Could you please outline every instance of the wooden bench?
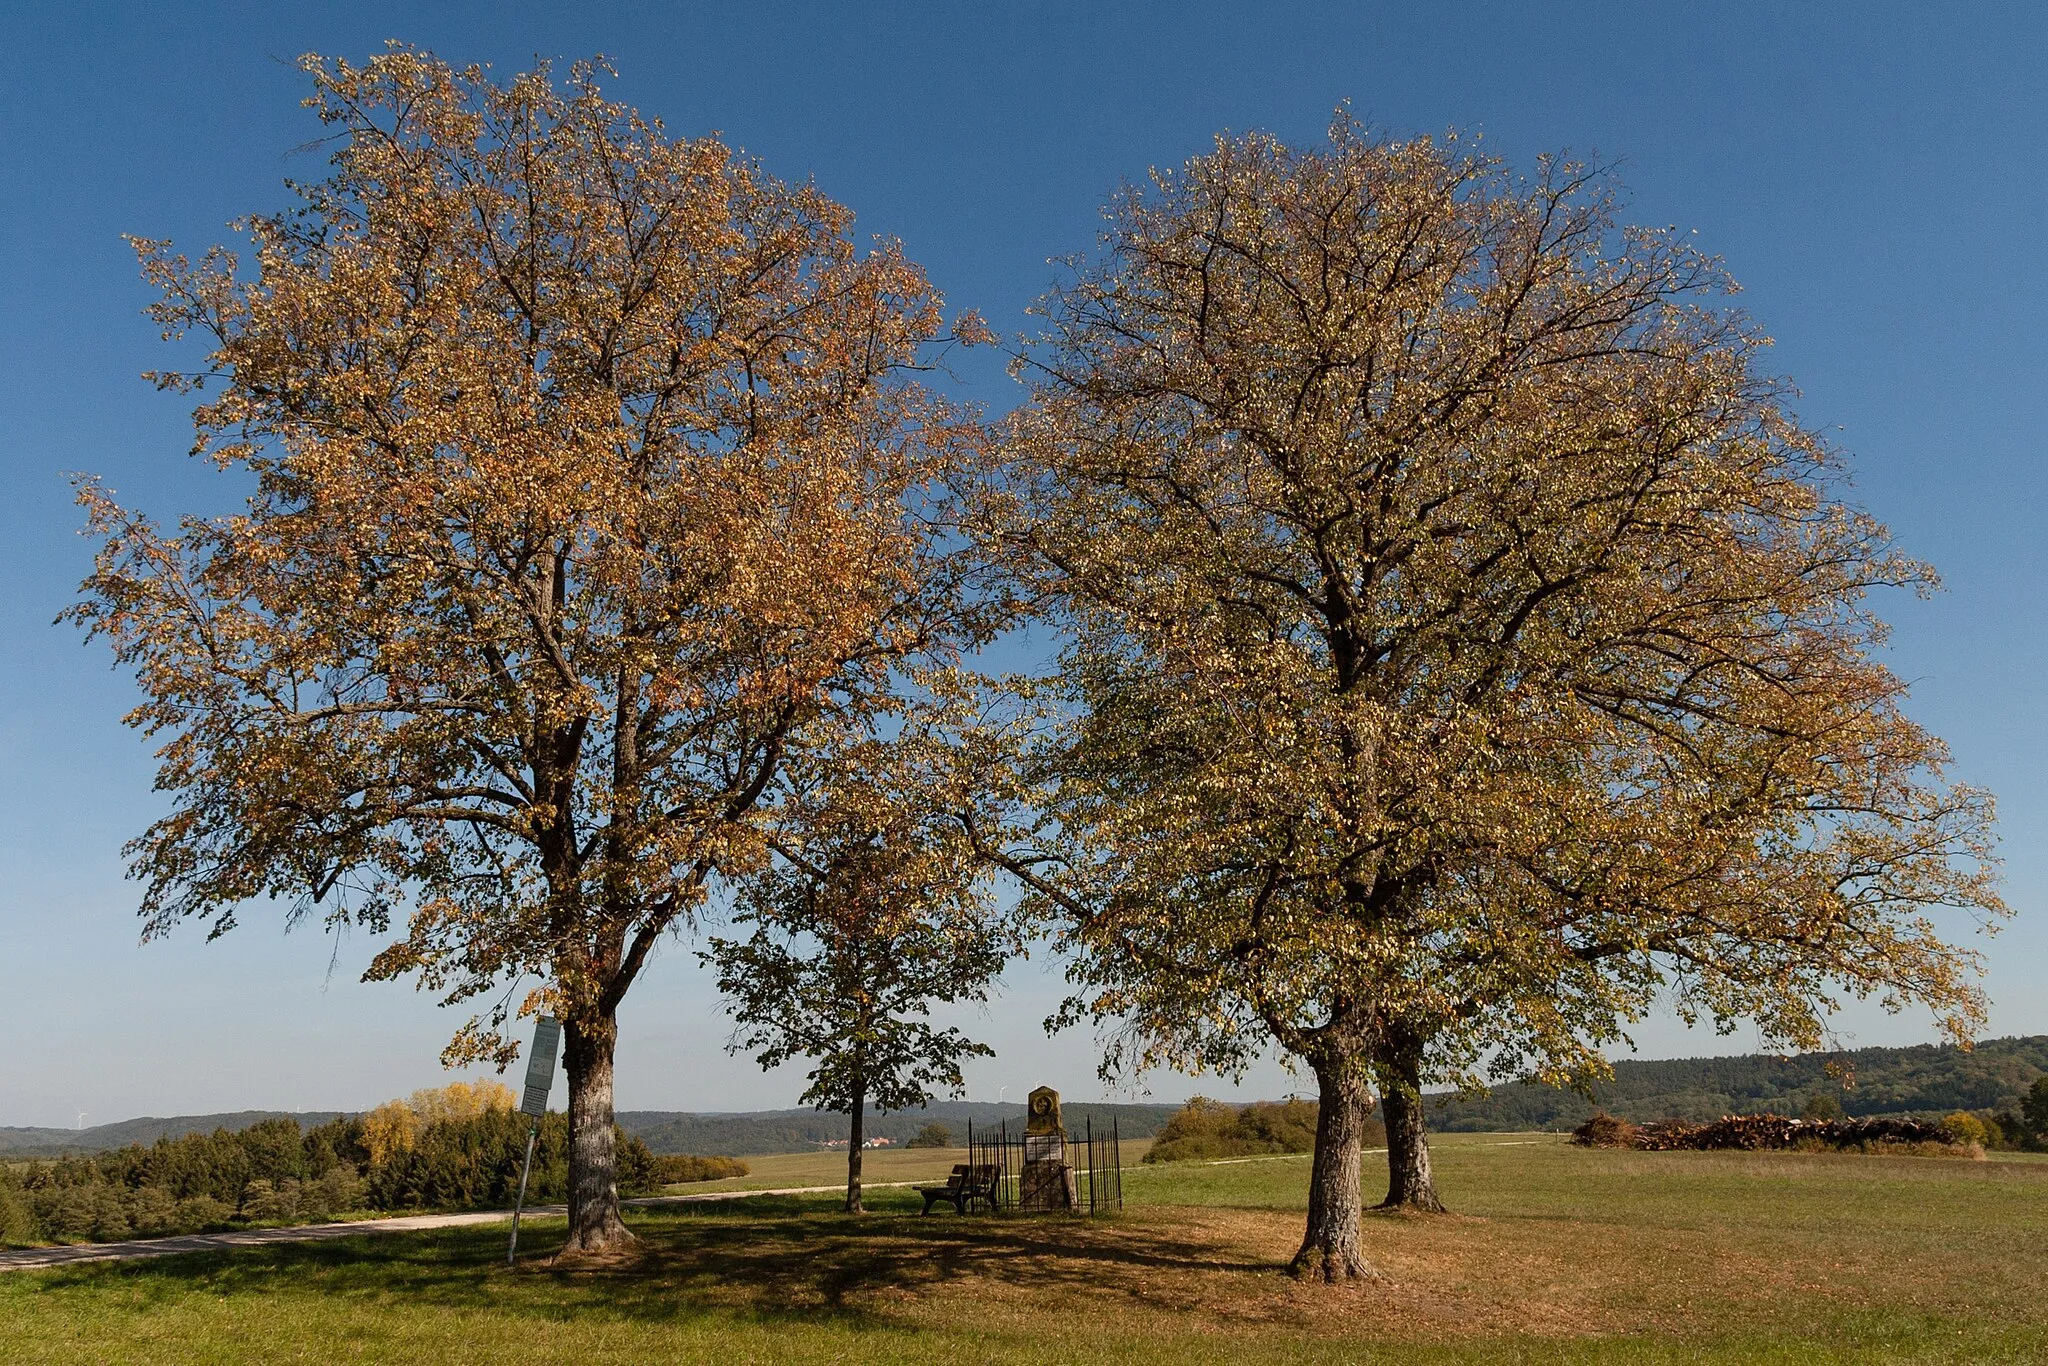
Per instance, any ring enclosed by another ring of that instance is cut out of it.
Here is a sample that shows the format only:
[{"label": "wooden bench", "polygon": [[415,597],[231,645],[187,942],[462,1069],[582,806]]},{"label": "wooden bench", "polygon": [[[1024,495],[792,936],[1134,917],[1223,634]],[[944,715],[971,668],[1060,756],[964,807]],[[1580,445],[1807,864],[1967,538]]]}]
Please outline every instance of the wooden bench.
[{"label": "wooden bench", "polygon": [[942,1201],[953,1205],[957,1212],[964,1215],[976,1199],[984,1201],[991,1209],[995,1209],[998,1168],[992,1165],[955,1164],[946,1184],[942,1186],[917,1186],[913,1188],[924,1197],[924,1214],[928,1215],[936,1204]]}]

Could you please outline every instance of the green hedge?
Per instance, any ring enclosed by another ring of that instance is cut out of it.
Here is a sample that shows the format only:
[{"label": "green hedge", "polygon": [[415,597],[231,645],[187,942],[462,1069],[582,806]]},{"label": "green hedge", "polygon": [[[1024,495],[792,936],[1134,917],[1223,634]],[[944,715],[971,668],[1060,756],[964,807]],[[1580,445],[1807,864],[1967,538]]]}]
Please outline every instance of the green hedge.
[{"label": "green hedge", "polygon": [[653,1158],[655,1178],[660,1184],[680,1184],[718,1180],[746,1176],[751,1171],[747,1162],[725,1156],[663,1155]]}]

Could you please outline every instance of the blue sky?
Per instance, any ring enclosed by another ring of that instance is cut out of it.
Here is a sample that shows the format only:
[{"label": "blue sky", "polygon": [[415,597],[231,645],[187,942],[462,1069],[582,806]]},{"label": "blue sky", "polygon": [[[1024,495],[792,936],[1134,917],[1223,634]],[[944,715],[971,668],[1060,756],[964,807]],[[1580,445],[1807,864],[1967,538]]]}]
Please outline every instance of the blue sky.
[{"label": "blue sky", "polygon": [[[371,944],[292,933],[262,907],[218,943],[195,933],[142,947],[118,848],[160,809],[146,747],[117,723],[132,691],[101,651],[52,623],[88,565],[62,471],[91,470],[156,514],[224,511],[229,490],[188,458],[185,408],[137,378],[163,358],[122,232],[210,244],[235,216],[284,204],[283,178],[320,172],[294,56],[308,50],[361,58],[394,37],[510,73],[540,56],[610,55],[620,71],[612,90],[685,136],[717,129],[786,178],[810,177],[926,265],[950,299],[1013,331],[1061,256],[1090,246],[1104,197],[1121,181],[1198,153],[1224,128],[1316,139],[1339,102],[1391,134],[1471,129],[1517,164],[1558,147],[1620,160],[1636,221],[1684,226],[1726,261],[1804,396],[1800,411],[1851,455],[1857,497],[1948,580],[1933,602],[1891,601],[1894,667],[1914,683],[1914,715],[1953,743],[1959,776],[1999,794],[2014,922],[1988,947],[1993,1034],[2048,1032],[2048,887],[2042,521],[2048,510],[2048,9],[2033,5],[1729,4],[882,4],[22,5],[0,18],[0,571],[0,1004],[0,1124],[57,1124],[214,1109],[358,1107],[442,1079],[434,1055],[457,1020],[405,986],[358,984]],[[724,1057],[721,1012],[683,944],[637,985],[624,1011],[618,1099],[627,1108],[737,1109],[792,1104],[802,1079]],[[1038,1033],[1058,985],[1033,963],[975,1026],[1000,1054],[969,1072],[976,1100],[1048,1081],[1079,1097],[1097,1095],[1091,1039]],[[1746,1051],[1754,1036],[1691,1037],[1662,1020],[1639,1032],[1645,1054]],[[1927,1039],[1925,1020],[1855,1010],[1842,1027],[1858,1043]],[[1000,409],[1015,396],[992,364],[966,373],[959,392]],[[1162,1098],[1229,1088],[1170,1076],[1150,1080]],[[1244,1089],[1271,1095],[1304,1085],[1267,1066]]]}]

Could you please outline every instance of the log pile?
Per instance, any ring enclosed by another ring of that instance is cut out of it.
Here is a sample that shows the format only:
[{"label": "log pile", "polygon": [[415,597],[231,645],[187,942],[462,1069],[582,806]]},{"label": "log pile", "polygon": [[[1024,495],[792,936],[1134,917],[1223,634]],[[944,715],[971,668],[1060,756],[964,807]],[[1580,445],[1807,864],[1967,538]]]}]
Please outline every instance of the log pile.
[{"label": "log pile", "polygon": [[1939,1124],[1892,1117],[1826,1121],[1800,1120],[1768,1113],[1726,1116],[1708,1125],[1691,1125],[1670,1121],[1640,1126],[1630,1138],[1629,1146],[1648,1151],[1695,1150],[1783,1150],[1806,1145],[1840,1149],[1858,1149],[1883,1144],[1954,1144],[1954,1138]]},{"label": "log pile", "polygon": [[1573,1132],[1572,1141],[1581,1146],[1612,1148],[1635,1148],[1638,1128],[1631,1123],[1597,1109],[1588,1121]]}]

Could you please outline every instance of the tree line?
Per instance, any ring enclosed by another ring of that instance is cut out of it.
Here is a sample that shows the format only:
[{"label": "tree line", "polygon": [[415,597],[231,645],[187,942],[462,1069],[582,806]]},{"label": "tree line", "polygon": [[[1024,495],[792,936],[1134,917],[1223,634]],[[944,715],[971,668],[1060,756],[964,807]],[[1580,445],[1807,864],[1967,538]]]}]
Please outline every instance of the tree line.
[{"label": "tree line", "polygon": [[1822,1100],[1851,1117],[1890,1115],[1934,1119],[1962,1110],[1986,1117],[2013,1112],[2048,1067],[2048,1036],[1982,1040],[1971,1050],[1931,1045],[1780,1057],[1765,1056],[1627,1061],[1613,1064],[1611,1075],[1588,1086],[1590,1094],[1521,1082],[1497,1086],[1484,1095],[1437,1097],[1430,1105],[1431,1126],[1444,1130],[1571,1129],[1588,1120],[1596,1106],[1636,1123],[1670,1119],[1703,1124],[1729,1114],[1772,1112],[1797,1116]]},{"label": "tree line", "polygon": [[[510,1060],[513,1019],[545,1010],[565,1023],[569,1256],[627,1243],[612,1098],[618,1008],[660,943],[709,924],[702,952],[732,1001],[735,1047],[813,1064],[805,1101],[858,1116],[954,1087],[980,1043],[929,1021],[934,1005],[985,1000],[1005,963],[1034,943],[1060,956],[1074,991],[1052,1023],[1103,1028],[1106,1070],[1239,1071],[1271,1049],[1315,1078],[1319,1105],[1300,1273],[1335,1281],[1373,1273],[1361,1240],[1360,1138],[1376,1106],[1388,1131],[1391,1206],[1435,1210],[1422,1088],[1516,1076],[1582,1081],[1652,1004],[1812,1049],[1844,996],[1927,1009],[1958,1040],[1980,1027],[1984,1002],[1953,928],[2001,917],[1989,795],[1949,778],[1943,744],[1908,718],[1871,593],[1936,584],[1844,490],[1844,458],[1798,420],[1724,269],[1678,232],[1624,223],[1611,171],[1558,155],[1520,172],[1458,137],[1392,139],[1339,115],[1319,145],[1239,135],[1112,198],[1100,241],[1037,306],[1035,334],[1003,339],[973,310],[954,312],[897,243],[855,246],[848,209],[709,138],[681,139],[602,94],[599,65],[494,79],[398,45],[365,63],[304,59],[333,157],[289,210],[244,221],[251,257],[137,241],[165,336],[203,347],[155,382],[196,399],[194,450],[254,488],[241,514],[160,527],[89,479],[79,485],[99,557],[70,616],[135,671],[171,810],[130,845],[148,935],[196,918],[220,933],[258,899],[386,937],[368,973],[483,1006],[454,1036],[449,1061]],[[954,347],[1004,346],[1021,402],[999,419],[951,401],[930,380]],[[991,645],[1046,641],[1045,666],[1016,677],[989,668]]]},{"label": "tree line", "polygon": [[[214,1230],[236,1225],[317,1222],[361,1212],[509,1207],[518,1184],[530,1120],[514,1110],[510,1090],[456,1084],[304,1129],[289,1116],[262,1121],[241,1130],[169,1137],[94,1154],[0,1167],[0,1241],[26,1243],[53,1238],[112,1240]],[[616,1136],[620,1185],[627,1194],[652,1193],[669,1181],[714,1179],[746,1170],[728,1159],[682,1159],[703,1167],[680,1170],[675,1159],[655,1157],[643,1142],[620,1131]],[[568,1143],[567,1115],[550,1112],[540,1123],[528,1195],[535,1201],[559,1201],[567,1195]]]}]

